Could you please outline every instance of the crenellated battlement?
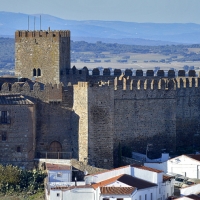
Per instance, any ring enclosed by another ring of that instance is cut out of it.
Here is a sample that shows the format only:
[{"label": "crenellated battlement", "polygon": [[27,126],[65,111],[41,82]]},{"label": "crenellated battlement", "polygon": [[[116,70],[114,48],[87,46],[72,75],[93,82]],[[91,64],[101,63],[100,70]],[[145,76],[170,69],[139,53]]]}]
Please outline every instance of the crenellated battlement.
[{"label": "crenellated battlement", "polygon": [[[136,79],[129,77],[124,76],[126,75],[122,75],[118,77],[113,78],[115,79],[114,80],[104,81],[103,80],[95,83],[92,82],[88,85],[91,87],[106,87],[104,86],[110,87],[114,87],[114,90],[135,90],[133,91],[142,90],[164,90],[162,91],[168,90],[166,91],[173,90],[177,90],[189,88],[199,88],[200,86],[200,78],[196,77],[184,77],[170,78],[150,79]],[[87,86],[86,83],[82,82],[78,82],[78,87],[83,87]]]},{"label": "crenellated battlement", "polygon": [[154,72],[153,70],[145,70],[147,71],[139,70],[134,70],[128,69],[124,70],[118,69],[114,69],[112,70],[108,68],[104,68],[104,69],[100,71],[99,68],[94,68],[93,70],[89,71],[87,67],[83,67],[85,68],[79,70],[74,66],[73,68],[68,70],[66,73],[69,75],[84,76],[95,77],[97,78],[98,76],[111,77],[122,76],[120,75],[139,77],[166,77],[170,78],[181,77],[197,77],[197,74],[195,70],[191,70],[187,71],[183,70],[176,70],[178,71],[172,70],[159,70]]},{"label": "crenellated battlement", "polygon": [[28,96],[45,101],[46,102],[62,102],[63,88],[63,84],[61,83],[52,85],[51,83],[45,84],[47,85],[42,85],[37,82],[33,84],[34,83],[22,82],[16,82],[13,84],[12,84],[5,82],[0,88],[0,93],[20,93],[24,95]]},{"label": "crenellated battlement", "polygon": [[63,37],[70,37],[70,31],[68,30],[56,30],[52,31],[50,30],[46,31],[48,30],[31,31],[17,30],[15,33],[15,37],[16,39],[21,38],[25,38],[23,37],[30,38],[47,37],[54,37],[58,38]]}]

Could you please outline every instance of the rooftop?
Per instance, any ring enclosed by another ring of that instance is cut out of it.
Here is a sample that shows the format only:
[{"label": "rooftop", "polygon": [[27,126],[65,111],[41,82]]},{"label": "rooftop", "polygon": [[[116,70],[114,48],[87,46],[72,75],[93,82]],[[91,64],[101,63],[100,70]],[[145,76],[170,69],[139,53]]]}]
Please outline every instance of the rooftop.
[{"label": "rooftop", "polygon": [[158,173],[162,173],[164,171],[160,170],[159,170],[152,168],[141,165],[134,164],[130,166],[136,168],[137,168],[145,170],[154,172]]},{"label": "rooftop", "polygon": [[106,195],[130,195],[137,189],[133,187],[102,187],[100,188],[101,194]]},{"label": "rooftop", "polygon": [[71,166],[67,165],[63,165],[57,164],[46,163],[46,169],[49,170],[71,170]]},{"label": "rooftop", "polygon": [[138,189],[138,190],[146,188],[148,188],[153,187],[158,185],[135,177],[131,176],[132,175],[122,174],[124,175],[117,176],[106,180],[98,183],[93,184],[92,187],[95,189],[99,187],[103,187],[112,183],[113,183],[117,181],[121,182],[130,186]]},{"label": "rooftop", "polygon": [[34,104],[34,103],[20,94],[0,94],[0,104],[3,105],[27,105]]}]

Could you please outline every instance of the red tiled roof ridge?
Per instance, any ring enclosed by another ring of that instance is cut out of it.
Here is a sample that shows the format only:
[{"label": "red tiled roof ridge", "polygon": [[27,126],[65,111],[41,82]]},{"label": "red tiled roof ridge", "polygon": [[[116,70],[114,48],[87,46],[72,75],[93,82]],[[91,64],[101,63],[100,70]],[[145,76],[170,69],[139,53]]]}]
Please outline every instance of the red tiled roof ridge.
[{"label": "red tiled roof ridge", "polygon": [[71,166],[69,165],[60,164],[46,163],[46,169],[49,170],[71,170]]},{"label": "red tiled roof ridge", "polygon": [[162,173],[163,171],[162,170],[158,170],[154,168],[152,168],[145,166],[136,164],[132,164],[131,167],[139,168],[140,169],[154,172],[158,173]]},{"label": "red tiled roof ridge", "polygon": [[95,189],[99,187],[102,187],[116,181],[117,180],[125,174],[121,174],[121,175],[116,176],[105,180],[97,183],[92,184],[92,187]]},{"label": "red tiled roof ridge", "polygon": [[100,187],[101,194],[108,195],[106,194],[119,195],[129,195],[133,193],[137,188],[133,187]]}]

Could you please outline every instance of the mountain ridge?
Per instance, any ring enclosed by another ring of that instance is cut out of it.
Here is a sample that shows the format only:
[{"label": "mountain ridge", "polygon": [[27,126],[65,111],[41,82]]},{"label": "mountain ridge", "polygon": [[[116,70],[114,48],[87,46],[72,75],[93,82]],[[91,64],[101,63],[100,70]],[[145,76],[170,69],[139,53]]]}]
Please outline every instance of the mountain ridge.
[{"label": "mountain ridge", "polygon": [[[118,42],[124,44],[139,44],[139,40],[143,45],[147,45],[186,44],[196,44],[200,43],[200,24],[188,23],[183,24],[179,23],[140,23],[134,22],[112,21],[90,20],[81,20],[83,21],[61,19],[61,18],[46,14],[42,14],[42,19],[41,23],[44,30],[48,30],[48,26],[53,30],[66,30],[66,29],[71,31],[71,39],[75,41],[79,40],[83,40],[89,42],[94,41],[92,42],[100,41],[104,42],[109,41]],[[35,19],[35,30],[40,29],[40,14],[36,14],[30,15],[22,13],[16,13],[10,12],[0,11],[0,37],[4,36],[13,37],[16,30],[28,30],[28,15],[29,17],[29,30],[34,30],[34,17]]]}]

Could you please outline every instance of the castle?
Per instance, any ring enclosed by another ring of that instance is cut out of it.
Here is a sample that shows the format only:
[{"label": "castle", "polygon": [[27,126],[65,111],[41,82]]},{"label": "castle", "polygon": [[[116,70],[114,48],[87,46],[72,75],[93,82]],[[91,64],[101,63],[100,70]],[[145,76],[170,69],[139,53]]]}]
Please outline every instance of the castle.
[{"label": "castle", "polygon": [[4,164],[9,163],[16,165],[27,167],[33,166],[34,158],[76,158],[81,161],[103,168],[112,168],[117,161],[119,145],[129,147],[134,151],[145,153],[148,142],[152,144],[157,153],[164,149],[169,152],[175,152],[178,147],[193,146],[200,129],[200,80],[194,70],[190,70],[187,77],[185,71],[180,70],[177,77],[173,70],[169,70],[166,77],[163,70],[159,70],[155,76],[153,70],[148,70],[145,77],[142,70],[137,70],[135,74],[130,70],[126,70],[123,74],[120,69],[115,69],[112,76],[109,69],[104,69],[102,76],[97,68],[93,70],[91,75],[86,67],[80,70],[70,67],[70,31],[15,31],[15,73],[17,78],[0,78],[0,133],[1,137],[0,146],[1,155],[0,162]]}]

